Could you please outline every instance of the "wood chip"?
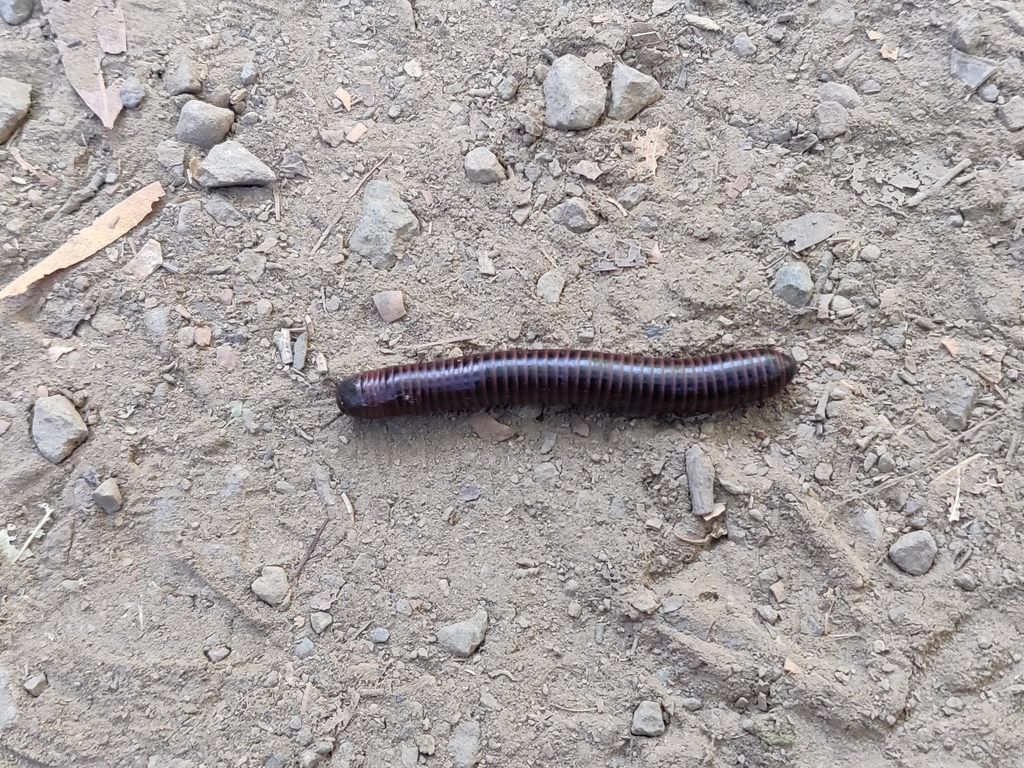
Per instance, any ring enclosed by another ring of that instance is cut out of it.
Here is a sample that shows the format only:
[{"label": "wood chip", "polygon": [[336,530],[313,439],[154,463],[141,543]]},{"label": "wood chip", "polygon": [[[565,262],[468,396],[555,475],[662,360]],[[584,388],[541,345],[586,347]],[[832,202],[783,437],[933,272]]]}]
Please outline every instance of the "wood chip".
[{"label": "wood chip", "polygon": [[345,88],[340,87],[335,91],[334,95],[342,104],[346,111],[350,111],[352,104],[352,98],[350,93]]},{"label": "wood chip", "polygon": [[956,356],[959,352],[961,344],[951,337],[944,337],[940,343],[949,353],[952,356]]},{"label": "wood chip", "polygon": [[91,224],[73,236],[59,248],[5,287],[0,293],[0,299],[22,294],[35,282],[55,272],[83,261],[115,241],[142,221],[150,212],[153,206],[165,193],[159,182],[155,182],[136,192],[110,209]]},{"label": "wood chip", "polygon": [[469,420],[470,424],[477,436],[486,441],[496,443],[505,441],[516,436],[516,431],[510,427],[498,421],[485,412],[479,412],[472,415]]},{"label": "wood chip", "polygon": [[406,316],[407,312],[404,303],[403,295],[401,291],[385,291],[374,294],[373,301],[375,306],[381,318],[388,323],[392,323]]},{"label": "wood chip", "polygon": [[195,327],[194,335],[194,339],[197,346],[203,348],[209,347],[212,342],[212,328],[204,326]]},{"label": "wood chip", "polygon": [[776,601],[780,603],[785,602],[787,594],[784,583],[780,580],[772,584],[769,588]]},{"label": "wood chip", "polygon": [[803,672],[802,668],[795,662],[787,657],[784,662],[784,672],[795,675]]},{"label": "wood chip", "polygon": [[367,133],[368,129],[362,122],[359,122],[346,134],[345,139],[350,143],[355,143]]},{"label": "wood chip", "polygon": [[890,46],[886,43],[883,43],[880,48],[879,52],[882,58],[893,61],[897,61],[900,49],[899,46]]},{"label": "wood chip", "polygon": [[867,33],[868,38],[873,41],[884,39],[884,34],[874,30],[869,30]]}]

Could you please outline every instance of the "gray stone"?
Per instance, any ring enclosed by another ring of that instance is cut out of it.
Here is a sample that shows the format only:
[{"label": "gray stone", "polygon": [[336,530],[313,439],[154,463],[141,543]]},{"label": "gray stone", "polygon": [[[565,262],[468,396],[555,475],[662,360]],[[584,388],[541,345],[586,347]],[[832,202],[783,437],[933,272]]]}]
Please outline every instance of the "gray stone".
[{"label": "gray stone", "polygon": [[205,653],[207,657],[211,662],[216,663],[225,659],[231,654],[231,650],[228,646],[220,645],[207,649]]},{"label": "gray stone", "polygon": [[290,601],[290,586],[285,569],[279,566],[263,566],[261,576],[254,580],[251,586],[252,590],[257,597],[272,607],[284,609]]},{"label": "gray stone", "polygon": [[45,691],[48,686],[48,679],[44,673],[37,673],[26,680],[24,684],[25,689],[32,697],[39,697]]},{"label": "gray stone", "polygon": [[994,84],[990,83],[983,86],[978,90],[977,95],[984,101],[991,103],[996,103],[1000,95],[1000,89]]},{"label": "gray stone", "polygon": [[313,640],[307,637],[303,638],[296,644],[295,651],[296,656],[300,659],[304,659],[312,655],[315,650],[315,646]]},{"label": "gray stone", "polygon": [[464,165],[467,177],[472,182],[483,184],[495,183],[506,179],[505,170],[495,154],[485,147],[479,147],[472,150],[465,156]]},{"label": "gray stone", "polygon": [[449,749],[452,755],[454,768],[475,768],[482,760],[481,744],[481,727],[476,721],[466,721],[458,724],[455,728],[449,741]]},{"label": "gray stone", "polygon": [[607,95],[604,82],[600,74],[590,67],[580,58],[573,55],[563,55],[553,62],[543,84],[547,125],[562,130],[583,130],[594,126],[604,113]]},{"label": "gray stone", "polygon": [[254,84],[258,80],[260,73],[259,67],[255,61],[250,60],[243,65],[240,74],[241,84],[248,86]]},{"label": "gray stone", "polygon": [[862,81],[859,86],[861,93],[868,95],[873,95],[879,93],[881,90],[881,85],[876,80],[868,79],[869,80]]},{"label": "gray stone", "polygon": [[977,400],[977,388],[962,376],[953,376],[949,381],[942,399],[939,417],[950,430],[959,432],[966,429]]},{"label": "gray stone", "polygon": [[701,699],[696,697],[684,697],[679,700],[679,704],[687,710],[693,712],[701,710],[703,707],[703,703]]},{"label": "gray stone", "polygon": [[640,702],[634,711],[630,728],[631,735],[652,737],[662,735],[665,730],[665,725],[660,702],[646,700]]},{"label": "gray stone", "polygon": [[950,73],[956,77],[972,90],[976,90],[998,70],[997,62],[965,53],[955,49],[950,52]]},{"label": "gray stone", "polygon": [[31,85],[4,77],[0,77],[0,143],[5,142],[14,132],[22,120],[28,113],[31,103]]},{"label": "gray stone", "polygon": [[34,0],[0,0],[0,17],[9,25],[16,26],[21,24],[28,20],[31,16],[35,5]]},{"label": "gray stone", "polygon": [[890,453],[886,452],[880,455],[875,465],[880,474],[888,474],[896,470],[896,464],[894,459]]},{"label": "gray stone", "polygon": [[795,261],[783,264],[777,272],[772,288],[773,293],[779,298],[794,307],[801,307],[806,306],[811,297],[814,287],[809,268],[804,262]]},{"label": "gray stone", "polygon": [[587,232],[595,228],[599,224],[599,219],[587,202],[580,198],[571,198],[554,207],[547,213],[554,222],[561,224],[571,231],[578,234]]},{"label": "gray stone", "polygon": [[370,638],[374,644],[383,644],[388,642],[390,638],[390,633],[388,629],[383,627],[378,627],[372,630]]},{"label": "gray stone", "polygon": [[115,513],[119,511],[123,504],[123,498],[115,478],[108,478],[93,490],[91,496],[93,502],[107,513]]},{"label": "gray stone", "polygon": [[861,97],[853,87],[835,82],[831,82],[821,85],[818,89],[818,97],[821,102],[835,102],[848,109],[853,109],[862,105],[863,101]]},{"label": "gray stone", "polygon": [[542,275],[537,282],[536,291],[537,296],[546,302],[552,304],[557,304],[565,285],[565,279],[561,272],[555,269],[552,269]]},{"label": "gray stone", "polygon": [[44,458],[55,464],[62,461],[88,438],[88,429],[72,402],[62,395],[39,398],[34,405],[31,433],[37,448]]},{"label": "gray stone", "polygon": [[329,613],[322,611],[315,611],[310,616],[310,626],[317,635],[323,634],[333,623],[333,616]]},{"label": "gray stone", "polygon": [[832,465],[828,463],[822,462],[816,465],[814,472],[814,478],[820,485],[825,486],[830,485],[833,477],[834,469]]},{"label": "gray stone", "polygon": [[515,96],[519,88],[520,82],[516,77],[510,75],[503,78],[496,87],[496,92],[499,98],[504,101],[511,101]]},{"label": "gray stone", "polygon": [[685,457],[686,471],[692,514],[703,517],[711,513],[714,506],[714,494],[715,468],[710,458],[699,444],[695,444],[687,450]]},{"label": "gray stone", "polygon": [[182,50],[175,52],[167,63],[163,77],[164,87],[168,94],[172,96],[188,93],[197,94],[202,91],[205,72],[192,60],[187,51]]},{"label": "gray stone", "polygon": [[849,114],[846,108],[836,101],[821,102],[815,109],[815,117],[817,122],[816,135],[821,140],[826,140],[840,136],[846,133],[849,127]]},{"label": "gray stone", "polygon": [[241,225],[246,220],[243,216],[233,205],[220,195],[212,195],[203,201],[202,205],[204,210],[219,224],[226,227],[236,227]]},{"label": "gray stone", "polygon": [[276,180],[276,176],[273,171],[242,145],[234,141],[226,141],[213,147],[199,166],[199,171],[196,178],[199,184],[207,188],[216,188],[233,186],[266,185]]},{"label": "gray stone", "polygon": [[483,641],[485,636],[488,622],[488,614],[486,610],[480,608],[470,619],[442,627],[437,631],[437,639],[440,646],[446,651],[459,658],[466,658],[473,654]]},{"label": "gray stone", "polygon": [[996,111],[997,117],[1009,131],[1017,131],[1024,128],[1024,99],[1020,96],[1014,96],[1004,104],[999,106]]},{"label": "gray stone", "polygon": [[139,79],[135,77],[130,77],[123,82],[119,90],[119,95],[124,107],[128,109],[136,109],[141,105],[146,96],[146,92],[144,87]]},{"label": "gray stone", "polygon": [[899,569],[909,574],[917,576],[922,575],[930,569],[936,556],[938,549],[935,539],[929,531],[917,530],[903,535],[894,542],[889,549],[889,557]]},{"label": "gray stone", "polygon": [[970,13],[957,20],[951,31],[950,40],[953,47],[965,53],[975,53],[986,44],[980,16],[976,13]]},{"label": "gray stone", "polygon": [[166,139],[157,144],[156,153],[158,163],[165,168],[171,169],[176,167],[181,168],[184,163],[184,154],[185,150],[184,146],[176,141],[170,139]]},{"label": "gray stone", "polygon": [[659,83],[653,77],[617,61],[612,72],[608,118],[624,121],[631,119],[644,108],[661,98],[662,90]]},{"label": "gray stone", "polygon": [[627,210],[631,210],[639,204],[647,199],[649,192],[649,187],[644,184],[634,184],[623,189],[617,196],[617,202]]},{"label": "gray stone", "polygon": [[736,35],[733,41],[732,48],[733,53],[738,57],[744,59],[753,57],[757,51],[756,47],[746,34],[742,33]]},{"label": "gray stone", "polygon": [[199,100],[191,100],[182,107],[176,127],[176,138],[180,141],[190,143],[208,149],[221,142],[230,130],[236,114],[231,110],[222,108]]},{"label": "gray stone", "polygon": [[396,239],[407,240],[419,233],[420,227],[418,220],[390,182],[375,180],[366,184],[362,202],[362,214],[349,240],[349,248],[369,261],[375,269],[390,269],[397,261],[394,251]]}]

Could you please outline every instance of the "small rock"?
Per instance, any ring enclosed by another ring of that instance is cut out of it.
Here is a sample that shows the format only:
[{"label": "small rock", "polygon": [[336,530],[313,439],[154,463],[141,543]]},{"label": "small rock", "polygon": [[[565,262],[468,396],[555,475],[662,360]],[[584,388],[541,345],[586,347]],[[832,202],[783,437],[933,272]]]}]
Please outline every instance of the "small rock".
[{"label": "small rock", "polygon": [[701,699],[694,697],[684,697],[679,700],[679,704],[684,708],[692,712],[701,710],[703,707],[703,703]]},{"label": "small rock", "polygon": [[818,97],[821,102],[836,102],[848,109],[853,109],[861,106],[863,101],[855,89],[850,86],[832,82],[821,85],[818,89]]},{"label": "small rock", "polygon": [[940,411],[940,417],[949,429],[959,432],[966,429],[977,400],[977,388],[961,376],[952,376],[949,381]]},{"label": "small rock", "polygon": [[1024,99],[1020,96],[1014,96],[1008,100],[1005,104],[999,106],[996,111],[998,119],[1003,123],[1007,130],[1014,132],[1024,128]]},{"label": "small rock", "polygon": [[119,96],[124,107],[128,109],[136,109],[141,105],[146,96],[146,92],[144,87],[138,78],[134,77],[129,77],[121,85],[119,91]]},{"label": "small rock", "polygon": [[150,239],[138,251],[123,267],[123,271],[142,281],[152,274],[163,264],[162,247],[158,241]]},{"label": "small rock", "polygon": [[22,120],[28,113],[31,103],[31,85],[5,77],[0,77],[0,143],[5,142],[14,132]]},{"label": "small rock", "polygon": [[773,607],[764,605],[756,607],[757,612],[762,620],[771,625],[777,624],[781,617],[781,613]]},{"label": "small rock", "polygon": [[968,54],[975,53],[985,45],[985,38],[979,14],[975,13],[970,13],[957,20],[951,31],[950,41],[954,48]]},{"label": "small rock", "polygon": [[955,49],[950,52],[950,73],[959,79],[971,90],[976,90],[997,71],[998,66],[996,62],[988,59],[970,55]]},{"label": "small rock", "polygon": [[896,469],[896,464],[892,455],[887,452],[880,455],[876,463],[876,466],[880,474],[888,474],[892,472]]},{"label": "small rock", "polygon": [[72,402],[62,395],[47,396],[36,401],[33,409],[32,436],[38,450],[48,461],[55,464],[62,461],[88,438],[88,429]]},{"label": "small rock", "polygon": [[[162,140],[157,146],[156,151],[157,162],[166,169],[180,168],[184,165],[184,158],[185,148],[182,144],[170,139]],[[198,208],[198,201],[186,201],[195,203]]]},{"label": "small rock", "polygon": [[375,306],[381,318],[387,323],[392,323],[406,316],[407,312],[404,303],[403,295],[401,291],[385,291],[374,294],[373,301]]},{"label": "small rock", "polygon": [[123,502],[123,498],[116,481],[112,478],[108,478],[93,490],[91,496],[93,502],[106,512],[112,514],[117,512],[121,509]]},{"label": "small rock", "polygon": [[254,580],[251,587],[256,596],[272,607],[286,607],[286,601],[290,603],[290,587],[287,574],[284,568],[277,566],[263,566],[261,576]]},{"label": "small rock", "polygon": [[419,222],[407,205],[398,195],[392,183],[378,180],[367,182],[364,193],[362,214],[349,240],[349,248],[370,261],[375,269],[390,269],[397,261],[394,251],[396,238],[406,240],[418,234],[420,229]]},{"label": "small rock", "polygon": [[496,92],[499,98],[504,101],[511,101],[515,96],[518,90],[520,83],[516,77],[510,76],[506,76],[501,80],[496,88]]},{"label": "small rock", "polygon": [[665,728],[665,724],[661,706],[659,702],[646,700],[640,702],[634,711],[630,729],[632,735],[650,737],[663,735]]},{"label": "small rock", "polygon": [[227,200],[219,195],[212,195],[202,202],[203,209],[214,219],[214,221],[222,226],[230,228],[239,226],[244,223],[245,219],[241,213]]},{"label": "small rock", "polygon": [[546,272],[539,278],[536,289],[537,296],[548,303],[557,304],[559,300],[565,285],[565,279],[561,272],[555,269]]},{"label": "small rock", "polygon": [[466,721],[458,724],[453,731],[449,744],[449,749],[452,753],[454,768],[474,768],[480,763],[482,756],[480,747],[481,741],[481,727],[476,721]]},{"label": "small rock", "polygon": [[0,0],[0,16],[8,25],[15,26],[22,24],[30,18],[34,9],[34,0]]},{"label": "small rock", "polygon": [[741,33],[736,35],[733,41],[732,48],[733,53],[738,57],[744,59],[751,58],[756,54],[757,50],[754,44],[746,34]]},{"label": "small rock", "polygon": [[45,691],[48,686],[48,679],[44,673],[37,673],[26,680],[24,684],[25,690],[34,697],[39,697]]},{"label": "small rock", "polygon": [[908,574],[917,576],[922,575],[928,571],[934,562],[938,549],[935,539],[929,531],[917,530],[903,535],[896,540],[889,549],[889,557],[897,567]]},{"label": "small rock", "polygon": [[295,651],[296,656],[300,659],[304,659],[312,655],[315,650],[315,645],[312,639],[304,637],[296,644]]},{"label": "small rock", "polygon": [[466,658],[473,654],[483,641],[486,633],[488,618],[487,610],[479,609],[470,619],[440,628],[437,633],[437,639],[440,646],[453,655],[460,658]]},{"label": "small rock", "polygon": [[221,645],[222,646],[217,646],[207,649],[205,653],[207,657],[211,662],[216,663],[225,659],[230,655],[231,651],[229,647]]},{"label": "small rock", "polygon": [[649,193],[649,187],[644,184],[634,184],[623,189],[618,195],[616,199],[625,209],[630,210],[634,208],[640,203],[646,200]]},{"label": "small rock", "polygon": [[692,514],[703,517],[711,513],[714,507],[714,492],[715,470],[714,466],[710,459],[698,443],[687,450],[685,456],[686,470]]},{"label": "small rock", "polygon": [[197,66],[184,49],[175,53],[166,66],[163,76],[164,87],[169,95],[174,96],[187,93],[196,95],[202,91],[205,74],[202,68]]},{"label": "small rock", "polygon": [[390,638],[390,634],[389,630],[383,627],[378,627],[372,630],[370,638],[374,644],[383,644],[388,642]]},{"label": "small rock", "polygon": [[310,626],[317,635],[321,634],[329,628],[333,623],[333,616],[329,613],[322,611],[315,611],[310,616]]},{"label": "small rock", "polygon": [[970,575],[961,573],[954,577],[954,584],[963,591],[972,592],[976,590],[978,585],[974,578]]},{"label": "small rock", "polygon": [[773,293],[779,298],[794,307],[801,307],[806,306],[812,295],[814,287],[809,268],[805,263],[797,261],[783,264],[777,272],[772,288]]},{"label": "small rock", "polygon": [[276,180],[276,176],[272,170],[238,142],[232,141],[225,141],[212,148],[207,156],[200,164],[196,179],[200,185],[209,188],[252,185],[263,186]]},{"label": "small rock", "polygon": [[828,140],[845,134],[849,127],[849,114],[847,110],[842,104],[832,101],[827,101],[819,104],[815,109],[815,115],[817,122],[816,134],[820,140]]},{"label": "small rock", "polygon": [[631,119],[644,108],[661,98],[662,90],[658,82],[652,77],[620,62],[616,62],[611,79],[611,96],[608,111],[608,117],[623,121]]},{"label": "small rock", "polygon": [[859,88],[861,93],[868,95],[873,95],[879,93],[881,90],[881,85],[876,81],[871,78],[860,83]]},{"label": "small rock", "polygon": [[495,154],[485,147],[478,147],[467,153],[464,163],[467,178],[472,182],[483,184],[495,183],[506,179],[506,172]]},{"label": "small rock", "polygon": [[241,83],[246,86],[256,83],[259,77],[260,71],[258,64],[254,61],[250,60],[243,65],[240,74]]},{"label": "small rock", "polygon": [[234,122],[234,113],[200,100],[196,99],[184,103],[178,116],[178,125],[173,131],[178,140],[208,148],[222,141]]},{"label": "small rock", "polygon": [[977,95],[984,101],[991,103],[995,103],[998,101],[1000,94],[1000,89],[994,84],[990,83],[983,86],[978,90]]},{"label": "small rock", "polygon": [[554,221],[561,224],[571,231],[578,234],[587,232],[595,228],[600,221],[587,202],[580,198],[573,197],[554,207],[548,213],[549,217]]},{"label": "small rock", "polygon": [[594,126],[604,113],[607,95],[604,82],[600,74],[590,67],[579,57],[569,54],[560,57],[553,62],[543,82],[546,116],[546,123],[553,128],[570,131],[583,130]]},{"label": "small rock", "polygon": [[832,465],[824,462],[818,464],[815,469],[814,474],[815,480],[821,485],[825,486],[831,484],[831,482],[834,470]]}]

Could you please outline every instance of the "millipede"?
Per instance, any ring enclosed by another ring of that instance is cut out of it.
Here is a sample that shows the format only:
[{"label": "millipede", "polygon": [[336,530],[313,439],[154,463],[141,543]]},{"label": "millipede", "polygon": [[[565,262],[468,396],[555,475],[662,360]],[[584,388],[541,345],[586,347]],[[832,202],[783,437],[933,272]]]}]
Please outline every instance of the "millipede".
[{"label": "millipede", "polygon": [[799,367],[794,357],[778,349],[748,349],[688,358],[657,357],[566,349],[493,351],[434,361],[399,365],[363,372],[337,382],[334,393],[341,413],[364,420],[443,412],[479,410],[500,406],[526,405],[549,406],[578,406],[637,416],[663,414],[684,415],[713,412],[759,402],[780,393],[794,378]]}]

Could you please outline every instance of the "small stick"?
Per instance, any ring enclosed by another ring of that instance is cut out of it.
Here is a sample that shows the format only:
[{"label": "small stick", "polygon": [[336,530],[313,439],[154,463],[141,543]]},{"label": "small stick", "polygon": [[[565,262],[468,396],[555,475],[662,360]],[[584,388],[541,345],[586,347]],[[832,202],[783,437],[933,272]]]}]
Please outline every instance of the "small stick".
[{"label": "small stick", "polygon": [[957,176],[966,169],[971,166],[972,162],[969,158],[965,158],[940,178],[929,188],[920,192],[905,202],[906,207],[914,207],[921,203],[946,186]]},{"label": "small stick", "polygon": [[[930,483],[930,485],[934,485],[938,483],[948,476],[955,472],[959,474],[959,472],[967,467],[978,459],[983,457],[986,455],[981,453],[977,453],[942,472],[933,479]],[[959,475],[958,477],[958,484],[959,482]]]},{"label": "small stick", "polygon": [[352,503],[344,491],[341,495],[344,504],[349,514],[350,521],[353,526],[355,523],[355,512],[354,507]]},{"label": "small stick", "polygon": [[446,345],[460,342],[473,340],[476,335],[466,335],[462,336],[452,337],[422,344],[404,347],[402,351],[422,351],[433,347]]},{"label": "small stick", "polygon": [[[345,212],[343,209],[337,215],[329,224],[313,248],[310,255],[314,254],[318,251],[330,234],[332,230],[341,220]],[[359,182],[349,195],[347,199],[351,200],[356,195],[363,185],[383,164],[392,154],[390,150]]]},{"label": "small stick", "polygon": [[297,582],[298,578],[311,556],[331,519],[332,519],[329,513],[319,527],[314,536],[303,557],[294,570],[292,574],[292,581]]},{"label": "small stick", "polygon": [[12,561],[12,564],[16,563],[28,548],[31,543],[41,531],[43,527],[53,514],[53,510],[49,505],[45,503],[41,505],[45,512],[44,516],[36,527],[26,540],[24,544]]}]

